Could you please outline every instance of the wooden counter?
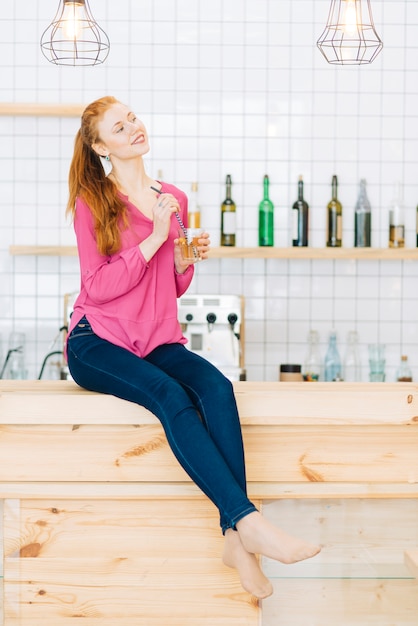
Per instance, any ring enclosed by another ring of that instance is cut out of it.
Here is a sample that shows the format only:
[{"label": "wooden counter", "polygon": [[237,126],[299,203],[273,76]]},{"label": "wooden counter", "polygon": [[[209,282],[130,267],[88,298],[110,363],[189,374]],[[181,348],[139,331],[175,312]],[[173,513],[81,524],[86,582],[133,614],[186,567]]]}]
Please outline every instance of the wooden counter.
[{"label": "wooden counter", "polygon": [[[68,381],[0,381],[0,498],[3,502],[4,583],[4,626],[68,626],[79,622],[89,626],[259,626],[259,604],[242,590],[234,572],[221,564],[222,541],[215,508],[195,487],[173,457],[157,419],[145,409],[113,397],[87,392]],[[411,383],[264,383],[238,382],[234,386],[242,422],[246,452],[249,493],[258,506],[266,499],[313,498],[418,498],[418,385]]]}]

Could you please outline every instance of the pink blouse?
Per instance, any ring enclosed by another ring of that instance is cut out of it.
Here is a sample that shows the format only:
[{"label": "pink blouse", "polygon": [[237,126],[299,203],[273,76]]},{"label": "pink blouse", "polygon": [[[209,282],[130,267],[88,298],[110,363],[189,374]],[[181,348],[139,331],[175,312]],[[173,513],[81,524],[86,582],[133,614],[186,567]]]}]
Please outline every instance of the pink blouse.
[{"label": "pink blouse", "polygon": [[[143,357],[160,345],[168,343],[186,343],[177,317],[177,299],[188,289],[195,270],[192,265],[182,274],[177,274],[174,265],[173,241],[178,235],[178,221],[173,213],[168,238],[152,258],[147,262],[137,245],[152,233],[153,222],[145,216],[126,198],[127,212],[131,227],[122,233],[122,243],[120,251],[110,256],[104,256],[97,251],[93,219],[90,209],[82,199],[77,198],[74,225],[77,240],[81,278],[80,292],[74,305],[69,331],[86,315],[96,335]],[[162,192],[173,194],[179,201],[181,218],[187,225],[187,197],[182,191],[170,184],[162,183]]]}]

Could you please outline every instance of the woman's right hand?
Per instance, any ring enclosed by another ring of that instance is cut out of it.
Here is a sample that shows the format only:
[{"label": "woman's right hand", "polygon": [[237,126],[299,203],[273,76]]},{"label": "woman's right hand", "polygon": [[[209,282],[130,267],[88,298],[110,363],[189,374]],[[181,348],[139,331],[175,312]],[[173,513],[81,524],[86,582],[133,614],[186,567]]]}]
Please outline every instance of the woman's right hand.
[{"label": "woman's right hand", "polygon": [[153,234],[162,239],[161,243],[163,243],[168,237],[171,221],[172,214],[180,211],[180,207],[178,201],[172,194],[164,193],[159,196],[153,208],[153,219],[154,223]]},{"label": "woman's right hand", "polygon": [[166,193],[160,195],[157,199],[152,209],[153,217],[153,229],[152,234],[140,243],[139,247],[144,257],[147,262],[151,259],[161,246],[167,240],[170,228],[172,214],[178,212],[180,208],[178,201],[172,194]]}]

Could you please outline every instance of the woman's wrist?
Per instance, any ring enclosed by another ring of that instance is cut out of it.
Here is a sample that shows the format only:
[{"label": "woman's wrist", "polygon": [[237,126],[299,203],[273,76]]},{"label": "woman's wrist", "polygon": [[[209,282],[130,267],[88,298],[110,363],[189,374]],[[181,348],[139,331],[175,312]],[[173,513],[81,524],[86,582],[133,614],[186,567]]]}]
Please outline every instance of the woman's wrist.
[{"label": "woman's wrist", "polygon": [[153,233],[141,242],[138,246],[142,254],[147,262],[152,258],[159,249],[165,240],[162,240],[154,235]]},{"label": "woman's wrist", "polygon": [[178,267],[175,263],[174,267],[175,271],[175,274],[180,276],[185,274],[187,271],[192,265],[189,264],[189,265]]}]

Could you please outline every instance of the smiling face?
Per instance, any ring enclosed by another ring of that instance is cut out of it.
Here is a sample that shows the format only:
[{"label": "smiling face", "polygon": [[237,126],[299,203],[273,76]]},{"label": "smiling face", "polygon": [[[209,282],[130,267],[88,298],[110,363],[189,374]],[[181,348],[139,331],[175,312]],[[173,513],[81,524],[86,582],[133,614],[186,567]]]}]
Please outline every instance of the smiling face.
[{"label": "smiling face", "polygon": [[121,103],[115,103],[110,106],[97,124],[97,128],[99,139],[92,146],[96,153],[102,156],[110,156],[116,159],[124,160],[133,158],[144,155],[149,151],[149,144],[147,132],[145,126],[127,106]]}]

